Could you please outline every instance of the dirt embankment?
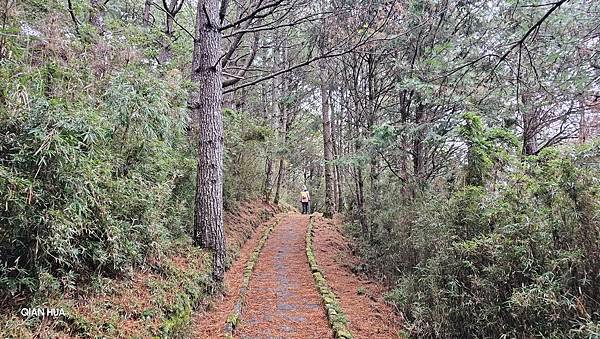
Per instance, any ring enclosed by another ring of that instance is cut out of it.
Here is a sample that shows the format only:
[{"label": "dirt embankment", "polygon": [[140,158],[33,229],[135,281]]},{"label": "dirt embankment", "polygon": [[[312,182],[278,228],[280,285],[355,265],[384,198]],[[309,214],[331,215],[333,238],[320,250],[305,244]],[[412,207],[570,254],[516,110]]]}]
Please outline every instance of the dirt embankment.
[{"label": "dirt embankment", "polygon": [[[248,293],[234,335],[241,338],[332,338],[332,331],[308,263],[305,241],[309,217],[295,213],[281,214],[281,220],[268,237],[250,277]],[[330,221],[317,216],[314,221],[313,250],[317,263],[324,275],[328,286],[333,290],[348,320],[348,327],[355,338],[394,338],[399,336],[400,323],[393,310],[381,297],[385,290],[385,286],[352,273],[351,268],[361,262],[352,253],[352,245],[340,231],[341,219]],[[268,223],[261,226],[241,249],[239,257],[226,274],[225,281],[227,292],[206,311],[198,313],[194,319],[193,337],[204,338],[225,337],[225,324],[234,307],[243,278],[245,267],[263,232],[268,227]]]},{"label": "dirt embankment", "polygon": [[332,220],[328,220],[317,216],[314,221],[314,252],[318,265],[323,271],[328,284],[338,298],[348,319],[348,327],[355,338],[397,338],[400,330],[400,322],[391,306],[383,300],[382,295],[386,290],[385,286],[370,280],[366,277],[354,275],[350,269],[359,265],[360,260],[352,254],[352,244],[341,232],[342,221],[339,216]]}]

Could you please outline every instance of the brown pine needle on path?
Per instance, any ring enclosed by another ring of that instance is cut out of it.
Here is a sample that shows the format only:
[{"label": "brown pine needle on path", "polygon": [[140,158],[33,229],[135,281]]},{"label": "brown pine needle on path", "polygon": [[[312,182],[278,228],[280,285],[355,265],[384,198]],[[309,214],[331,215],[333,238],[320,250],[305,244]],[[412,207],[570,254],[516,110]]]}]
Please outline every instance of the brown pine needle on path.
[{"label": "brown pine needle on path", "polygon": [[380,284],[356,275],[351,272],[351,267],[358,264],[360,260],[353,255],[351,243],[345,238],[340,229],[342,222],[338,215],[332,220],[328,220],[321,217],[316,217],[313,222],[314,237],[313,244],[313,249],[316,260],[326,279],[328,284],[339,300],[342,308],[348,319],[348,327],[352,333],[354,338],[399,338],[401,321],[391,306],[384,301],[382,296],[386,289]]},{"label": "brown pine needle on path", "polygon": [[250,289],[245,307],[242,313],[242,324],[235,334],[241,338],[332,338],[332,333],[330,328],[310,271],[305,251],[305,235],[309,220],[308,216],[294,213],[289,215],[275,228],[261,254],[254,272],[250,281]]},{"label": "brown pine needle on path", "polygon": [[[330,327],[306,257],[305,240],[309,216],[290,212],[279,223],[272,232],[260,254],[250,280],[249,291],[242,311],[241,322],[234,332],[235,338],[332,338],[333,333]],[[377,284],[353,275],[350,271],[350,263],[359,260],[352,256],[350,244],[339,230],[340,220],[328,221],[318,217],[315,221],[314,251],[318,264],[324,272],[328,284],[336,294],[349,321],[349,327],[355,338],[397,338],[399,326],[390,306],[383,302],[381,296],[383,288]],[[247,261],[266,227],[262,225],[243,247],[237,260],[226,274],[225,281],[227,292],[223,299],[215,301],[214,309],[197,315],[194,320],[193,338],[225,338],[224,325],[234,307]]]},{"label": "brown pine needle on path", "polygon": [[[192,324],[193,327],[191,333],[190,338],[225,338],[225,333],[224,328],[227,318],[232,310],[239,294],[239,290],[242,284],[244,270],[249,259],[264,232],[276,218],[263,222],[260,227],[255,229],[253,234],[244,244],[241,248],[237,259],[226,273],[224,282],[225,288],[225,294],[221,297],[216,299],[207,312],[200,312],[195,315]],[[251,213],[258,213],[254,211]]]}]

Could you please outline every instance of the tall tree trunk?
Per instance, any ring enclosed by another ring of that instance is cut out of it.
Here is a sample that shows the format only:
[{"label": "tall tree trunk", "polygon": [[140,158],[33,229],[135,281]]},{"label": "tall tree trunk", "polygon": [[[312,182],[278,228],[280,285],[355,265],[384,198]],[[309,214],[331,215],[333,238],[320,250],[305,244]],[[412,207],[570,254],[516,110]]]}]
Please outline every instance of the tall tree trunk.
[{"label": "tall tree trunk", "polygon": [[267,155],[265,162],[265,182],[263,194],[263,199],[266,203],[270,202],[272,190],[273,188],[273,160],[271,156]]},{"label": "tall tree trunk", "polygon": [[359,216],[359,220],[363,234],[366,238],[370,234],[369,229],[364,203],[364,181],[361,167],[356,165],[355,170],[356,194],[357,205],[358,209]]},{"label": "tall tree trunk", "polygon": [[198,87],[191,100],[193,112],[192,116],[197,117],[198,145],[197,183],[195,202],[194,237],[197,244],[213,251],[213,275],[216,281],[222,281],[224,275],[226,255],[223,221],[223,169],[224,135],[222,117],[222,71],[219,59],[221,51],[221,38],[217,25],[219,18],[219,0],[198,0],[197,7],[196,26],[194,47],[192,63],[192,80]]},{"label": "tall tree trunk", "polygon": [[174,14],[168,14],[166,15],[165,30],[165,34],[171,39],[173,38],[174,32]]},{"label": "tall tree trunk", "polygon": [[[284,146],[287,146],[289,127],[292,118],[288,106],[283,104],[278,107],[280,116],[280,127],[281,139]],[[277,178],[276,189],[274,200],[275,205],[279,203],[283,184],[286,173],[286,167],[285,160],[282,156],[279,161],[279,166]],[[281,64],[284,68],[289,67],[290,59],[289,61],[288,50],[284,45],[283,48],[279,50],[281,55]],[[289,93],[289,80],[286,75],[282,75],[279,82],[281,88],[278,93],[279,97],[282,91],[285,93]]]},{"label": "tall tree trunk", "polygon": [[325,194],[324,210],[323,217],[330,218],[333,216],[334,206],[334,187],[332,169],[332,165],[333,155],[331,121],[329,107],[329,91],[327,83],[326,69],[325,65],[322,61],[320,65],[321,83],[320,87],[321,99],[321,106],[323,125],[324,160]]},{"label": "tall tree trunk", "polygon": [[144,26],[149,26],[151,22],[151,5],[152,7],[153,0],[146,0],[144,4],[143,17],[143,22]]},{"label": "tall tree trunk", "polygon": [[[285,159],[282,157],[280,157],[279,162],[277,179],[276,184],[276,188],[274,198],[274,203],[279,204],[282,187],[282,184],[286,173],[285,168]],[[280,111],[281,118],[280,121],[280,126],[281,139],[284,146],[287,142],[288,124],[287,108],[283,107]]]},{"label": "tall tree trunk", "polygon": [[[334,103],[334,100],[331,99],[333,96],[333,91],[330,91],[329,95],[330,99],[329,102],[330,108],[330,119],[331,133],[330,137],[331,141],[332,160],[337,159],[336,138],[336,111]],[[333,193],[332,197],[333,205],[333,213],[337,213],[339,210],[338,206],[339,192],[338,177],[337,164],[332,164],[331,168],[332,174],[332,183]]]},{"label": "tall tree trunk", "polygon": [[532,114],[524,114],[523,119],[523,155],[535,155],[538,151],[538,146],[536,126],[536,117]]},{"label": "tall tree trunk", "polygon": [[523,154],[526,155],[533,155],[537,153],[538,152],[538,148],[537,137],[536,133],[532,131],[530,127],[531,125],[530,123],[526,123],[527,127],[524,131],[523,134]]},{"label": "tall tree trunk", "polygon": [[[379,225],[373,217],[374,215],[373,211],[380,211],[380,200],[379,177],[380,172],[377,154],[373,152],[370,154],[369,169],[370,204],[368,211],[368,220],[370,228],[369,238],[372,240],[374,236],[374,231],[378,229]],[[367,61],[367,75],[368,79],[367,88],[368,99],[367,106],[367,129],[365,135],[366,138],[370,138],[377,122],[376,111],[377,84],[376,73],[376,64],[372,54],[368,54]]]},{"label": "tall tree trunk", "polygon": [[[342,107],[334,113],[332,110],[332,139],[333,155],[334,159],[338,160],[341,155],[341,121]],[[333,172],[335,180],[335,212],[341,212],[343,208],[342,187],[342,179],[341,174],[340,167],[337,162],[333,167]],[[341,91],[340,94],[341,97]]]},{"label": "tall tree trunk", "polygon": [[334,168],[336,176],[337,194],[337,204],[336,202],[337,207],[336,211],[338,212],[342,212],[344,208],[343,201],[343,193],[342,189],[343,185],[343,177],[342,177],[340,169],[338,165],[335,165],[335,168]]},{"label": "tall tree trunk", "polygon": [[97,28],[98,32],[102,35],[105,33],[105,29],[104,16],[105,12],[103,0],[90,0],[91,7],[89,20],[91,24]]},{"label": "tall tree trunk", "polygon": [[[279,104],[281,93],[280,85],[282,84],[281,77],[275,77],[271,83],[271,102],[272,106],[271,113],[271,118],[266,117],[270,124],[271,120],[275,122],[279,119],[283,119]],[[271,155],[267,155],[266,164],[266,173],[264,197],[265,202],[269,202],[273,188],[273,158]],[[279,39],[277,32],[274,32],[273,37],[273,42],[274,48],[272,58],[272,72],[274,73],[280,70],[280,56]],[[279,203],[279,193],[281,182],[280,178],[284,174],[281,170],[284,165],[280,160],[279,166],[280,170],[277,177],[277,182],[276,199],[275,203]],[[287,121],[280,120],[282,128],[287,128]]]},{"label": "tall tree trunk", "polygon": [[581,144],[585,143],[588,139],[589,135],[589,129],[586,112],[587,110],[587,106],[585,100],[581,99],[580,98],[580,103],[582,107],[579,124],[579,131],[578,140],[580,144]]},{"label": "tall tree trunk", "polygon": [[425,121],[424,112],[425,108],[423,104],[419,102],[415,110],[415,125],[420,127],[419,131],[416,132],[413,141],[412,149],[413,159],[413,172],[417,184],[415,188],[413,188],[412,194],[413,198],[416,197],[417,190],[423,188],[425,177],[425,152],[424,148],[425,130],[422,125]]},{"label": "tall tree trunk", "polygon": [[[166,36],[164,42],[162,42],[162,49],[158,57],[158,62],[161,64],[165,64],[169,62],[172,58],[172,53],[171,46],[174,39],[174,17],[175,13],[171,14],[166,14],[165,21],[165,34]],[[176,0],[172,0],[173,3]]]},{"label": "tall tree trunk", "polygon": [[[358,217],[364,237],[367,237],[369,233],[369,228],[364,201],[364,181],[361,164],[357,164],[352,167],[354,183],[355,183],[355,198],[358,211]],[[361,152],[360,136],[362,135],[361,127],[361,123],[356,115],[349,114],[351,122],[350,127],[355,129],[347,132],[354,140],[354,142],[349,144],[348,153],[360,154]],[[353,97],[351,111],[356,112],[359,110],[358,98]]]},{"label": "tall tree trunk", "polygon": [[[401,191],[403,199],[410,199],[412,196],[410,188],[410,182],[409,167],[408,163],[410,158],[406,152],[402,152],[399,162],[400,162],[400,174],[403,182]],[[399,95],[401,100],[400,109],[401,123],[404,125],[409,122],[409,118],[410,96],[406,89],[403,89]],[[402,133],[400,138],[401,142],[401,149],[409,149],[409,137],[406,133]]]},{"label": "tall tree trunk", "polygon": [[[342,104],[338,113],[337,124],[337,131],[335,134],[337,137],[337,143],[334,138],[334,144],[336,156],[338,159],[348,152],[350,145],[345,146],[343,141],[345,132],[344,125],[344,112],[348,110],[347,102],[348,102],[346,86],[344,82],[340,91],[340,99]],[[337,182],[339,195],[338,196],[338,205],[341,211],[347,208],[344,203],[345,202],[344,193],[344,186],[346,181],[344,175],[347,168],[346,166],[340,164],[336,164],[335,169],[338,178]]]},{"label": "tall tree trunk", "polygon": [[283,183],[283,178],[285,174],[285,162],[283,158],[280,158],[279,162],[279,166],[276,184],[276,188],[274,198],[274,204],[278,204],[280,200],[282,181]]},{"label": "tall tree trunk", "polygon": [[[332,141],[332,133],[329,98],[330,94],[328,70],[326,66],[326,59],[320,59],[319,64],[320,90],[321,100],[321,110],[323,123],[324,165],[325,189],[324,211],[323,216],[330,219],[333,215],[334,207],[334,187],[332,169],[333,152]],[[327,44],[327,26],[325,19],[321,19],[321,35],[319,41],[319,47],[322,53],[326,50]],[[321,0],[321,10],[326,10],[327,4],[326,0]]]},{"label": "tall tree trunk", "polygon": [[522,116],[523,133],[522,137],[523,141],[522,152],[525,155],[535,155],[538,151],[538,142],[537,138],[538,130],[538,111],[534,108],[527,109],[528,106],[529,96],[526,92],[521,95],[524,110]]}]

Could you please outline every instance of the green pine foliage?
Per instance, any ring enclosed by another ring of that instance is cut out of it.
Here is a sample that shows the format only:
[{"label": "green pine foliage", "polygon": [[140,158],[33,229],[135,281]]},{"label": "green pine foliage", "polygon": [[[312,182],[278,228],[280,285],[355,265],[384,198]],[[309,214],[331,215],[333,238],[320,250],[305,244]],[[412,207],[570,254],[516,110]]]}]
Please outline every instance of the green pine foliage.
[{"label": "green pine foliage", "polygon": [[265,125],[263,120],[244,111],[237,111],[226,109],[224,113],[225,139],[224,178],[224,203],[226,208],[232,208],[237,201],[253,198],[262,192],[264,183],[261,179],[264,175],[264,160],[267,152],[274,144],[275,133],[271,127]]},{"label": "green pine foliage", "polygon": [[[497,338],[502,337],[571,337],[592,338],[600,335],[600,265],[600,186],[598,168],[594,161],[600,155],[598,146],[549,148],[537,155],[525,158],[506,147],[495,146],[495,140],[508,145],[513,138],[496,130],[486,130],[477,115],[467,114],[461,132],[469,149],[464,169],[465,183],[439,184],[426,190],[421,196],[398,205],[398,193],[402,187],[391,189],[381,197],[383,208],[376,213],[376,223],[386,226],[376,230],[373,241],[362,240],[361,252],[368,258],[368,268],[396,281],[395,287],[386,297],[406,316],[408,332],[417,337]],[[358,239],[359,227],[354,228]]]}]

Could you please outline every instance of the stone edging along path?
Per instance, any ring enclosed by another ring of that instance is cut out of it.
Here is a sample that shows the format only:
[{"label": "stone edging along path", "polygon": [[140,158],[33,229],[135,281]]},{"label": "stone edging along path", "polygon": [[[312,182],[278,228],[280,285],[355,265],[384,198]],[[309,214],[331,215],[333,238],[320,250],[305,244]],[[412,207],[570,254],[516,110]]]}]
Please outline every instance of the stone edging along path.
[{"label": "stone edging along path", "polygon": [[243,281],[239,291],[238,298],[235,304],[232,312],[228,317],[225,324],[225,333],[228,338],[232,338],[235,327],[239,324],[243,306],[247,295],[250,279],[255,266],[259,259],[260,253],[273,230],[281,221],[281,217],[278,216],[271,226],[265,230],[248,261],[243,274]]},{"label": "stone edging along path", "polygon": [[347,327],[347,318],[342,309],[340,304],[332,290],[328,287],[327,282],[324,277],[323,273],[318,266],[313,250],[313,239],[314,235],[313,228],[313,215],[311,215],[306,234],[306,252],[310,268],[319,292],[321,296],[329,322],[334,332],[334,337],[337,339],[349,339],[353,338],[352,334]]}]

